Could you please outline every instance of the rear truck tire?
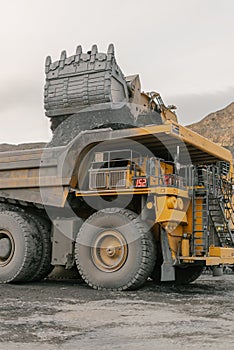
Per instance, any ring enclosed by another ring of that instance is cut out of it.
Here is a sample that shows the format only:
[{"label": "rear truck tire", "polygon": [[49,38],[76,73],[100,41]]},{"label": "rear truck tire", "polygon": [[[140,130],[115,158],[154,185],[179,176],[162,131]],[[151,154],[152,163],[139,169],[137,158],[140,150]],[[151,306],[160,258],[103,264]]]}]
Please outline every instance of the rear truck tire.
[{"label": "rear truck tire", "polygon": [[204,267],[204,265],[195,265],[191,266],[185,265],[180,265],[175,267],[175,275],[176,281],[175,279],[175,284],[180,285],[185,285],[190,283],[194,281],[202,274]]},{"label": "rear truck tire", "polygon": [[49,223],[46,220],[39,217],[35,215],[29,214],[28,214],[33,221],[36,226],[39,233],[41,244],[42,246],[38,269],[37,270],[30,280],[30,281],[35,282],[42,280],[48,276],[52,271],[54,267],[51,263],[52,245],[50,232],[51,232]]},{"label": "rear truck tire", "polygon": [[109,208],[98,211],[87,219],[82,226],[77,236],[75,252],[76,263],[80,274],[83,279],[90,287],[100,290],[131,290],[136,289],[143,285],[152,272],[155,262],[155,246],[153,236],[148,227],[136,214],[129,210],[117,208]]},{"label": "rear truck tire", "polygon": [[41,247],[39,238],[39,234],[36,227],[27,215],[23,213],[19,213],[8,211],[2,211],[0,214],[0,283],[17,282],[25,282],[30,280],[38,268],[40,255],[41,255]]},{"label": "rear truck tire", "polygon": [[[185,285],[190,283],[194,281],[202,274],[204,267],[204,265],[195,265],[191,266],[185,265],[174,266],[175,270],[175,281],[169,282],[170,283],[170,284],[181,285]],[[151,277],[153,281],[157,284],[164,283],[165,282],[159,282],[161,281],[161,265],[157,264],[157,261],[156,264],[152,273],[150,277]],[[165,283],[169,283],[167,282],[166,282]]]}]

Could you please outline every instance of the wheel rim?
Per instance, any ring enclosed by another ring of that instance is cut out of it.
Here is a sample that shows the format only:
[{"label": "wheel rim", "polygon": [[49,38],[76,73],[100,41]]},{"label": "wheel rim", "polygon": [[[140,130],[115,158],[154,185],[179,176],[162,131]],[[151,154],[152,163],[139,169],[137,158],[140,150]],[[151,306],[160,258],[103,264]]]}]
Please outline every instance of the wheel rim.
[{"label": "wheel rim", "polygon": [[94,243],[91,249],[91,254],[93,262],[101,271],[108,272],[113,272],[119,270],[124,264],[127,258],[128,251],[128,247],[125,239],[120,232],[113,230],[107,230],[99,234]]},{"label": "wheel rim", "polygon": [[9,232],[5,230],[0,230],[0,267],[7,265],[11,260],[14,254],[15,248],[14,240],[10,232]]}]

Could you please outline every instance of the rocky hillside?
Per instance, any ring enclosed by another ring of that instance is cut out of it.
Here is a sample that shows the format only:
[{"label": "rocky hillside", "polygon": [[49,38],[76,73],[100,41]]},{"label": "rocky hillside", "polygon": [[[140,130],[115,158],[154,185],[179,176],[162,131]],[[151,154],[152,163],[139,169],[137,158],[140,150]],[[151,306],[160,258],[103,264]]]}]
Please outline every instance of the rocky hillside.
[{"label": "rocky hillside", "polygon": [[234,158],[234,102],[223,109],[216,112],[210,114],[197,123],[192,124],[187,127],[191,128],[194,131],[209,139],[218,144],[229,149],[232,153]]}]

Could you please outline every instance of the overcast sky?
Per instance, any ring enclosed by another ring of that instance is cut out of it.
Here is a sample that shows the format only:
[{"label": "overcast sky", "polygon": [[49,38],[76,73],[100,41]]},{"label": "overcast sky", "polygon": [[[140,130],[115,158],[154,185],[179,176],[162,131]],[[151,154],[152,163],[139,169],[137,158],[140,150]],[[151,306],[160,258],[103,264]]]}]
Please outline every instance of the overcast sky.
[{"label": "overcast sky", "polygon": [[154,90],[160,92],[166,104],[175,104],[178,108],[178,116],[181,123],[186,124],[198,121],[209,113],[222,108],[234,100],[234,0],[224,0],[114,0],[83,1],[79,0],[0,0],[0,68],[1,74],[0,97],[0,142],[15,143],[34,141],[48,141],[50,137],[48,122],[44,115],[43,102],[44,68],[45,57],[50,54],[54,60],[59,59],[61,50],[66,49],[69,55],[73,54],[77,45],[82,44],[84,51],[88,51],[95,42],[101,52],[106,50],[109,43],[114,43],[118,63],[125,75],[139,73],[144,91]]}]

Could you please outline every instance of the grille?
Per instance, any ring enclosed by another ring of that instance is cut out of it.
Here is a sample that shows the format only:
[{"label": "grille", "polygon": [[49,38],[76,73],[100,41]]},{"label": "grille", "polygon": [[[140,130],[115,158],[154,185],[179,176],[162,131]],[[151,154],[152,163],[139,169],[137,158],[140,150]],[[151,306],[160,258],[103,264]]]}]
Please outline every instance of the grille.
[{"label": "grille", "polygon": [[126,171],[124,170],[120,171],[111,171],[109,174],[109,186],[110,188],[117,187],[126,187]]},{"label": "grille", "polygon": [[94,170],[90,171],[89,180],[89,189],[107,188],[111,188],[126,187],[126,170],[106,171],[92,171]]},{"label": "grille", "polygon": [[105,188],[106,188],[107,184],[107,173],[103,172],[90,172],[90,174],[89,185],[90,189]]}]

